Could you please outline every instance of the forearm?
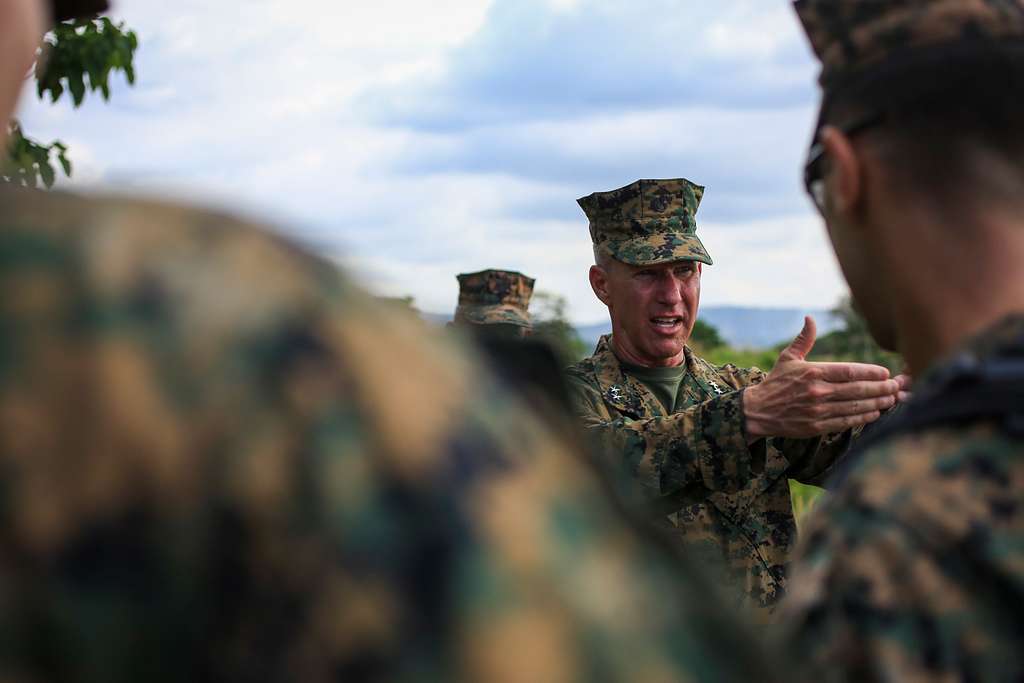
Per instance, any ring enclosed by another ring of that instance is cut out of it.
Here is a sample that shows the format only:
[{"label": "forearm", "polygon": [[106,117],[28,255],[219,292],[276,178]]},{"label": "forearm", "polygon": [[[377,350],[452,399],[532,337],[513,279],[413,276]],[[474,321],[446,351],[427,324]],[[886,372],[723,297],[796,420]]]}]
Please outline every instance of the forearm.
[{"label": "forearm", "polygon": [[844,456],[848,453],[853,442],[864,428],[859,427],[840,433],[805,439],[771,439],[771,445],[782,452],[791,465],[789,477],[805,484],[821,486]]}]

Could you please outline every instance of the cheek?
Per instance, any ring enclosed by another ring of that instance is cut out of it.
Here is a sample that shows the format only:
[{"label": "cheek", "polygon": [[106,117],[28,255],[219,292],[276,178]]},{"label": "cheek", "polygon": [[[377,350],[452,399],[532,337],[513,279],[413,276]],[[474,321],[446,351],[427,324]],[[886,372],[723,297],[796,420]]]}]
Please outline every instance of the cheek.
[{"label": "cheek", "polygon": [[618,292],[617,303],[621,311],[626,315],[632,316],[641,311],[648,297],[642,287],[638,287],[633,283],[629,283],[625,286],[619,288]]},{"label": "cheek", "polygon": [[701,293],[701,284],[698,278],[694,282],[685,284],[681,290],[681,295],[689,308],[694,309],[696,308],[699,302]]},{"label": "cheek", "polygon": [[830,240],[841,270],[851,287],[857,286],[862,276],[862,269],[856,245],[850,243],[841,227],[830,223],[828,231]]}]

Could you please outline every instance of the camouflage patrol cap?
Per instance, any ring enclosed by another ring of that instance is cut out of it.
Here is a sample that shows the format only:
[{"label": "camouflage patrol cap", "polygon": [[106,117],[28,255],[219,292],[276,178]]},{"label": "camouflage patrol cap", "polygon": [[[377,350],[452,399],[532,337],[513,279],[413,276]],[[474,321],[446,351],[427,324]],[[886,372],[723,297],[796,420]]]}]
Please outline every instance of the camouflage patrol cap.
[{"label": "camouflage patrol cap", "polygon": [[712,266],[713,262],[696,233],[697,226],[695,216],[704,194],[704,188],[684,179],[665,180],[640,180],[617,190],[595,193],[577,201],[588,217],[593,244],[619,261],[636,266],[645,266],[678,261],[698,261]]},{"label": "camouflage patrol cap", "polygon": [[107,10],[109,7],[107,0],[51,0],[50,4],[53,18],[55,22],[59,22],[74,19],[95,16]]},{"label": "camouflage patrol cap", "polygon": [[826,94],[856,81],[869,78],[880,67],[890,68],[903,62],[983,51],[1003,51],[1024,45],[1024,0],[796,0],[794,5],[815,53],[824,65],[819,80]]},{"label": "camouflage patrol cap", "polygon": [[460,290],[459,301],[455,314],[454,323],[459,324],[486,325],[506,324],[529,329],[532,325],[528,309],[534,286],[535,280],[515,271],[489,269],[480,272],[458,275]]}]

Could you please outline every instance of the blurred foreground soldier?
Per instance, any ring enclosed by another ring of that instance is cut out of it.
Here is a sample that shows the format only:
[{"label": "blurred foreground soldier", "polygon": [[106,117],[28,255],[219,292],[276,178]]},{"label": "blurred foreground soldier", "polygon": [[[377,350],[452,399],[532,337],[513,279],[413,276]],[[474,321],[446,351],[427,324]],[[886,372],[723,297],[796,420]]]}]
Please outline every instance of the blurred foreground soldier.
[{"label": "blurred foreground soldier", "polygon": [[458,326],[471,326],[490,335],[501,335],[520,338],[529,335],[532,330],[532,321],[528,310],[534,287],[535,280],[515,271],[490,269],[474,273],[457,275],[460,288],[459,300],[453,323]]},{"label": "blurred foreground soldier", "polygon": [[1024,681],[1024,267],[1024,4],[1018,1],[806,0],[795,5],[823,67],[823,110],[806,172],[807,187],[822,214],[846,278],[877,342],[903,353],[919,381],[903,413],[858,447],[865,453],[832,500],[816,512],[794,567],[791,595],[783,611],[792,625],[791,650],[814,667],[810,681]]},{"label": "blurred foreground soldier", "polygon": [[[328,264],[238,220],[170,205],[123,200],[95,201],[5,187],[0,192],[0,676],[6,682],[441,680],[497,681],[638,680],[753,680],[765,669],[754,646],[708,598],[706,584],[653,545],[645,544],[607,503],[590,471],[453,343],[354,289]],[[0,0],[1,92],[12,93],[27,70],[44,23],[38,0]]]},{"label": "blurred foreground soldier", "polygon": [[775,370],[767,376],[755,368],[715,367],[695,355],[686,344],[697,318],[702,267],[713,263],[696,233],[695,216],[705,189],[684,179],[639,181],[616,191],[593,194],[578,201],[589,219],[596,261],[589,275],[594,293],[609,309],[614,334],[601,340],[594,356],[571,367],[568,372],[577,409],[589,431],[598,436],[613,471],[633,489],[626,494],[692,556],[700,556],[722,568],[741,601],[766,621],[784,590],[786,567],[796,531],[787,479],[817,483],[849,445],[850,429],[869,423],[894,404],[899,387],[884,368],[869,365],[807,363],[804,358],[814,344],[814,322],[809,318],[803,332],[780,356]]}]

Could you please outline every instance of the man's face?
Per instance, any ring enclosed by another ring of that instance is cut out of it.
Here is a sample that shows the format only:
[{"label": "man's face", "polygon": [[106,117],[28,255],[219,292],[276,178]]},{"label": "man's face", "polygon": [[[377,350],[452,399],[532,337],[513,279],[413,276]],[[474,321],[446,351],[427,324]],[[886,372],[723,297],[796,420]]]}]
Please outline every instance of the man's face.
[{"label": "man's face", "polygon": [[679,365],[683,360],[683,351],[695,324],[699,304],[701,271],[699,264],[691,261],[682,261],[666,264],[638,267],[611,260],[606,269],[596,266],[591,269],[591,282],[597,296],[608,306],[612,322],[615,350],[622,361],[645,367],[671,367]]}]

